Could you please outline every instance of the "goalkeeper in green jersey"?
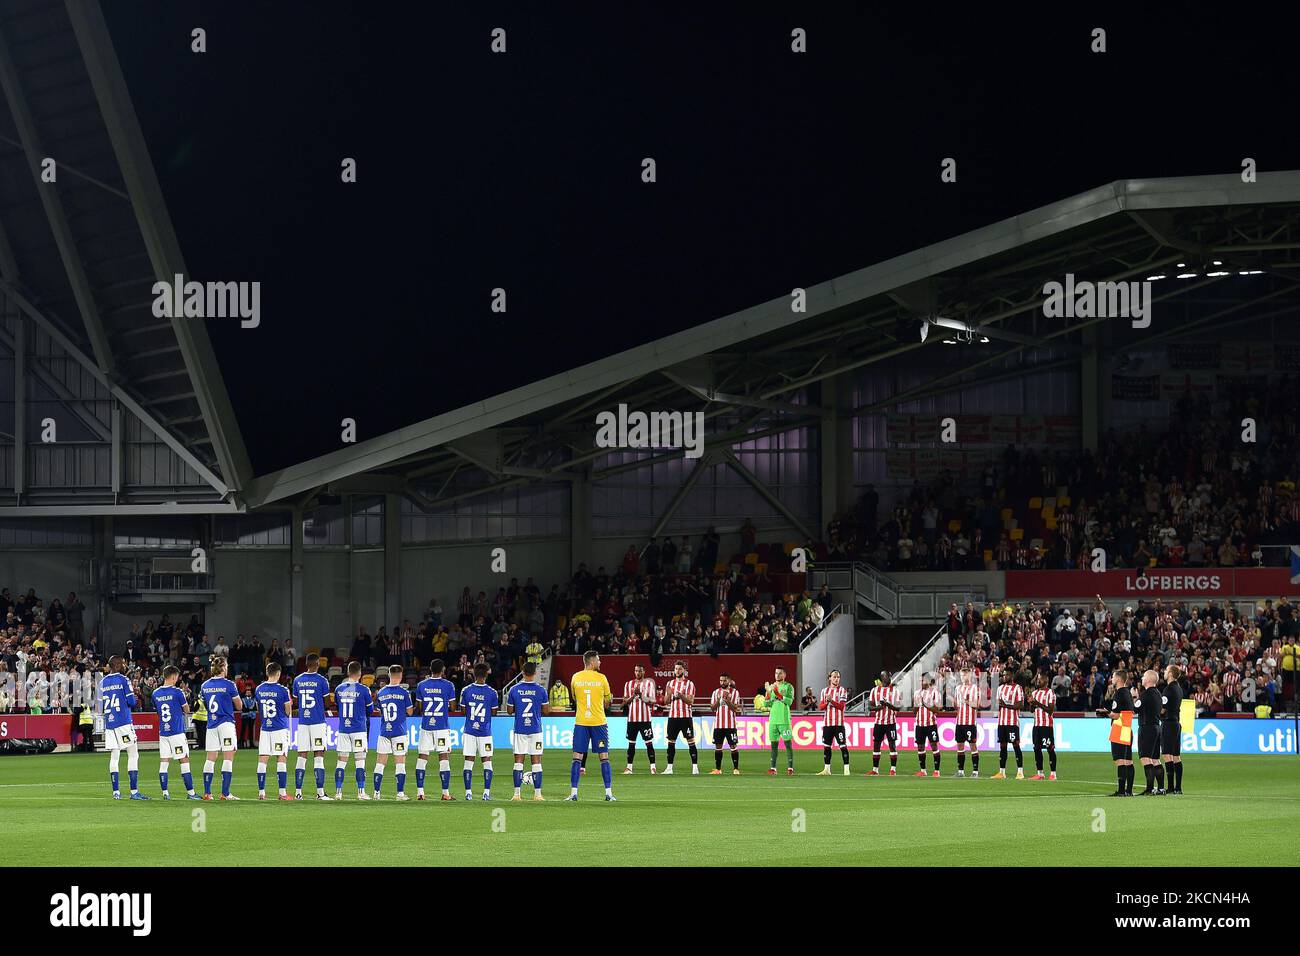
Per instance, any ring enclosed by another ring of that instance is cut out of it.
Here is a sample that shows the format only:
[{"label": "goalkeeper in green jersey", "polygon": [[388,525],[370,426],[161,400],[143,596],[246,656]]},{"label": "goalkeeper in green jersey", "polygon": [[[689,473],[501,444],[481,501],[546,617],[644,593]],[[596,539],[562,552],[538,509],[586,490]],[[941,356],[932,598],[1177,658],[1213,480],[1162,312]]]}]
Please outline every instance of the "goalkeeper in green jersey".
[{"label": "goalkeeper in green jersey", "polygon": [[773,682],[767,684],[764,699],[769,715],[768,727],[771,744],[771,764],[767,775],[775,775],[780,741],[784,738],[787,758],[787,775],[794,775],[793,733],[791,719],[791,704],[795,699],[795,689],[786,679],[786,671],[782,668],[776,667]]}]

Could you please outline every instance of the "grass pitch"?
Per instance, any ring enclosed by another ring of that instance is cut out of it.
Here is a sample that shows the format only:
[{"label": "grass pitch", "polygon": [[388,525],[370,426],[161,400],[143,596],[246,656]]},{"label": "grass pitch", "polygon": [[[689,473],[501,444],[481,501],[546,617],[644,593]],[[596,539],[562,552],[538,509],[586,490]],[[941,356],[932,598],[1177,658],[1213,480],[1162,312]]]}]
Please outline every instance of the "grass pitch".
[{"label": "grass pitch", "polygon": [[[1109,864],[1216,865],[1296,865],[1300,848],[1278,835],[1278,822],[1300,813],[1300,757],[1194,756],[1187,758],[1183,797],[1112,799],[1116,775],[1107,755],[1062,754],[1057,783],[988,779],[997,769],[997,752],[982,754],[980,779],[955,779],[955,755],[945,753],[942,778],[914,778],[916,754],[900,753],[898,777],[865,778],[870,755],[854,753],[852,777],[843,777],[836,753],[830,778],[813,776],[821,767],[821,751],[797,753],[795,777],[785,777],[782,750],[777,778],[766,777],[767,753],[742,752],[740,777],[732,777],[727,756],[722,777],[710,777],[712,751],[701,751],[701,777],[690,776],[688,755],[680,750],[674,775],[651,777],[640,749],[635,776],[622,775],[623,753],[613,755],[615,804],[604,803],[597,758],[591,756],[576,805],[560,802],[569,790],[569,758],[559,751],[546,754],[544,803],[512,802],[511,762],[497,758],[492,804],[481,802],[482,771],[475,772],[475,801],[464,801],[460,754],[453,755],[452,803],[439,803],[435,762],[426,783],[433,802],[395,803],[391,768],[379,803],[358,803],[351,769],[343,803],[256,801],[255,751],[239,752],[232,791],[244,799],[238,803],[186,803],[177,763],[171,763],[171,802],[159,801],[158,753],[141,753],[141,790],[155,798],[150,803],[111,800],[106,754],[0,758],[0,863],[6,866],[132,865],[273,866],[332,866],[343,860],[389,866],[553,865],[582,860],[614,865],[1029,865],[1096,866]],[[333,796],[333,756],[327,757],[327,793]],[[202,793],[202,758],[194,762],[196,788]],[[416,794],[412,756],[406,792]],[[267,787],[275,794],[274,762]],[[315,791],[309,765],[307,793]]]}]

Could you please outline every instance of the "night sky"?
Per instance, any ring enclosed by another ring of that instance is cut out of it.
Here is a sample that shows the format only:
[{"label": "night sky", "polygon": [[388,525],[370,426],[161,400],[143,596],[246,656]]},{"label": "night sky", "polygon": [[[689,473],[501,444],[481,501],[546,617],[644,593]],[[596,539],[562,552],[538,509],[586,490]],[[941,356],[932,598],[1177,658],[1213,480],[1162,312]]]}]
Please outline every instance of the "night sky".
[{"label": "night sky", "polygon": [[[1252,155],[1262,171],[1300,167],[1291,35],[1269,27],[1267,13],[1231,19],[1171,8],[1163,12],[1050,13],[1040,7],[1024,22],[986,8],[962,15],[929,5],[756,13],[746,5],[711,5],[708,14],[599,4],[424,4],[107,0],[106,15],[190,270],[199,280],[262,280],[262,327],[215,321],[209,327],[255,469],[260,474],[339,447],[339,419],[354,416],[364,439],[1115,179],[1234,172]],[[658,183],[642,184],[639,163],[648,155],[658,162]],[[340,160],[358,159],[359,183],[340,183]],[[958,183],[940,183],[940,159],[958,159]],[[507,289],[509,313],[489,312],[490,290]],[[208,53],[190,53],[190,29],[208,31]],[[808,53],[790,53],[790,30],[808,30]],[[1108,31],[1108,53],[1090,54],[1090,30]],[[507,29],[507,54],[490,53],[490,30]]]}]

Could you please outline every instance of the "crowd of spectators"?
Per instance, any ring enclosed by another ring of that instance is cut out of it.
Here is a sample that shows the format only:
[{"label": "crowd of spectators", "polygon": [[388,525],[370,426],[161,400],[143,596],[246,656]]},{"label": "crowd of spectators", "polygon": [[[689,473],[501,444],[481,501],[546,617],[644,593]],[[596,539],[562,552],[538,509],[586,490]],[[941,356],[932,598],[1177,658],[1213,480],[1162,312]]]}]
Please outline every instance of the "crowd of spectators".
[{"label": "crowd of spectators", "polygon": [[[1286,562],[1286,548],[1273,547],[1256,554],[1262,545],[1281,546],[1295,542],[1300,531],[1300,497],[1296,493],[1296,477],[1300,472],[1300,434],[1297,430],[1300,389],[1292,379],[1240,389],[1213,405],[1206,395],[1178,400],[1167,429],[1108,432],[1095,455],[1088,451],[1060,452],[1010,446],[979,478],[963,484],[945,471],[932,483],[915,482],[910,492],[882,515],[878,490],[869,485],[852,513],[839,516],[828,526],[826,554],[830,559],[864,559],[885,570],[1054,569],[1088,568],[1094,548],[1104,548],[1108,567],[1223,567]],[[1047,522],[1028,508],[1029,500],[1067,498]],[[1003,511],[1009,508],[1025,532],[1016,540],[1004,525]],[[1255,422],[1254,441],[1243,441],[1246,418]]]},{"label": "crowd of spectators", "polygon": [[957,673],[964,668],[972,669],[990,691],[1001,683],[1030,683],[1037,675],[1045,675],[1058,698],[1059,710],[1090,712],[1100,708],[1110,691],[1115,670],[1162,672],[1170,663],[1179,666],[1200,713],[1229,711],[1259,714],[1293,706],[1296,696],[1295,670],[1300,659],[1300,615],[1286,596],[1264,602],[1251,617],[1213,601],[1204,604],[1152,601],[1114,608],[1099,599],[1090,607],[1074,608],[1044,603],[951,606],[946,625],[950,646],[937,668],[947,705],[952,706]]}]

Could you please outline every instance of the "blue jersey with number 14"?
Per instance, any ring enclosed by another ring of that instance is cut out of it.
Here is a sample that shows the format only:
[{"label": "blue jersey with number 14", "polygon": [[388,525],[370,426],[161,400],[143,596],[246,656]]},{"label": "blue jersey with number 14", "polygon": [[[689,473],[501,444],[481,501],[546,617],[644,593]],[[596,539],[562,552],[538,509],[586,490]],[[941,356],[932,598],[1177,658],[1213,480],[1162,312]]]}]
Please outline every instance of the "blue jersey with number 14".
[{"label": "blue jersey with number 14", "polygon": [[495,689],[485,684],[469,684],[462,690],[460,701],[466,712],[464,730],[465,734],[478,737],[492,737],[492,714],[499,702],[499,697]]},{"label": "blue jersey with number 14", "polygon": [[508,702],[514,708],[514,733],[522,735],[530,735],[542,732],[542,706],[550,701],[547,691],[538,684],[531,681],[524,681],[517,684],[509,691]]}]

